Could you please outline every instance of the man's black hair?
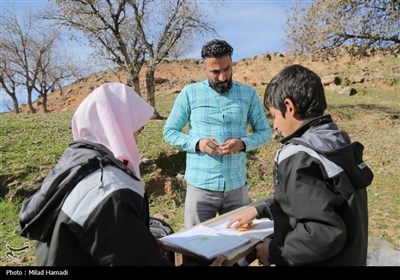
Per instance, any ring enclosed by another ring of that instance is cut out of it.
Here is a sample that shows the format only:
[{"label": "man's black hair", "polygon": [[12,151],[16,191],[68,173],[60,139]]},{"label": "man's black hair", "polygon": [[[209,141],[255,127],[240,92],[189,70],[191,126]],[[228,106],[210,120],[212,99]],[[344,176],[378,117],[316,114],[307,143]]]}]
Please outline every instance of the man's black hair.
[{"label": "man's black hair", "polygon": [[228,55],[232,58],[233,50],[233,49],[226,41],[222,40],[215,39],[206,43],[202,48],[202,50],[201,55],[203,59],[210,58],[219,58]]},{"label": "man's black hair", "polygon": [[319,76],[308,68],[294,64],[286,67],[273,77],[270,83],[267,85],[264,96],[264,104],[267,109],[270,107],[276,108],[282,112],[283,117],[285,117],[286,107],[283,101],[287,98],[291,100],[297,109],[298,116],[302,119],[307,119],[323,115],[323,114],[327,107],[324,89]]}]

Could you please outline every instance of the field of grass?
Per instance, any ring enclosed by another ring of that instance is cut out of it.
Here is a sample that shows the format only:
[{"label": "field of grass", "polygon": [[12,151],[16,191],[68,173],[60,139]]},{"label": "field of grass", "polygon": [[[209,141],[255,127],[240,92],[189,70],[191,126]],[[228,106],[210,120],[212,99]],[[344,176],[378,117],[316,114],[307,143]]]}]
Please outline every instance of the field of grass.
[{"label": "field of grass", "polygon": [[[71,140],[70,121],[73,111],[31,115],[0,114],[0,121],[0,233],[0,265],[33,265],[35,262],[33,241],[26,240],[18,235],[18,213],[22,200],[35,190],[51,168],[55,165],[65,148]],[[342,129],[348,131],[353,141],[360,141],[365,147],[365,159],[375,173],[373,184],[368,188],[369,210],[369,233],[371,237],[377,237],[385,239],[400,250],[400,169],[400,148],[398,144],[400,133],[400,93],[392,90],[368,89],[359,87],[359,94],[349,97],[327,92],[328,112]],[[150,197],[151,214],[166,219],[176,231],[183,227],[183,212],[185,188],[175,177],[178,173],[184,173],[185,159],[184,154],[162,141],[162,130],[165,120],[152,120],[146,126],[139,139],[139,147],[145,162],[142,166],[142,178],[145,182],[149,178],[150,166],[155,164],[161,170],[162,174],[175,180],[181,186],[173,197],[152,193]],[[276,149],[280,147],[278,140],[274,139],[268,145],[248,154],[248,184],[252,201],[268,196],[272,193],[272,167]],[[164,99],[158,97],[158,111],[164,116],[168,115],[174,96]],[[11,253],[10,246],[16,248],[30,246],[27,250]],[[264,87],[257,90],[262,95]]]}]

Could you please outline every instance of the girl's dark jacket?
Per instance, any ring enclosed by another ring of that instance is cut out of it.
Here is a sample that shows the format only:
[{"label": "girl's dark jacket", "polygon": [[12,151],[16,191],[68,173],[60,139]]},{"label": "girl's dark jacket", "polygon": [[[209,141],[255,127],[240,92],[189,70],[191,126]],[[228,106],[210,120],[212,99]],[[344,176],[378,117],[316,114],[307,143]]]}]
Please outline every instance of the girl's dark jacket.
[{"label": "girl's dark jacket", "polygon": [[372,172],[362,159],[363,147],[359,142],[351,143],[347,133],[340,131],[329,115],[308,120],[294,133],[282,140],[283,147],[276,153],[274,177],[274,196],[256,207],[259,217],[268,217],[274,220],[274,236],[269,247],[269,261],[278,265],[313,265],[362,266],[366,265],[368,234],[368,216],[366,187],[371,184],[373,177]]},{"label": "girl's dark jacket", "polygon": [[21,234],[29,238],[38,240],[37,253],[37,264],[43,266],[138,265],[162,265],[166,262],[162,257],[156,240],[149,230],[149,212],[147,196],[143,185],[122,162],[116,159],[109,150],[102,145],[84,141],[78,141],[72,143],[65,151],[62,157],[53,170],[49,173],[39,191],[23,203],[20,215]]}]

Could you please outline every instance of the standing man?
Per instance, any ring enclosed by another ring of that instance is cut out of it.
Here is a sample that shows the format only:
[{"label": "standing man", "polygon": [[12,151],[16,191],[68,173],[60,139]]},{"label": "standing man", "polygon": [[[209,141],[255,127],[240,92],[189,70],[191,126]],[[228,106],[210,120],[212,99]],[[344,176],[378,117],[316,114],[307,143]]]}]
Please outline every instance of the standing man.
[{"label": "standing man", "polygon": [[[259,98],[255,90],[248,86],[232,81],[232,58],[233,48],[226,42],[222,40],[212,40],[204,45],[202,49],[202,57],[204,61],[204,69],[207,76],[207,80],[187,85],[179,94],[164,127],[163,134],[165,141],[187,152],[185,178],[188,183],[185,204],[185,227],[189,228],[199,223],[215,217],[217,213],[222,214],[248,204],[249,200],[246,182],[246,152],[253,150],[267,143],[270,138],[270,129]],[[190,124],[188,134],[181,132],[186,123]],[[248,124],[252,125],[252,134],[247,134]]]}]

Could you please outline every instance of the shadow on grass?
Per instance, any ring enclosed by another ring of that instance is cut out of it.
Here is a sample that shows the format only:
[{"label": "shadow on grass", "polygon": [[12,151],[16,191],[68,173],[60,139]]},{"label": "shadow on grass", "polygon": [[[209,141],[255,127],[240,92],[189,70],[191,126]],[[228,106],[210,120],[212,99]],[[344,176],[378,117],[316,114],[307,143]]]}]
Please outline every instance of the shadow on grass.
[{"label": "shadow on grass", "polygon": [[151,170],[151,166],[155,164],[159,168],[161,169],[163,174],[174,178],[178,174],[184,174],[186,166],[186,152],[180,151],[172,154],[166,154],[168,153],[161,152],[158,157],[145,163],[142,163],[141,166],[144,170]]},{"label": "shadow on grass", "polygon": [[25,170],[12,175],[10,174],[3,174],[0,172],[0,200],[6,199],[10,199],[14,201],[17,200],[22,200],[27,198],[33,194],[39,189],[42,182],[43,182],[44,178],[39,178],[35,180],[30,181],[24,178],[29,176],[33,173],[38,173],[39,171],[34,168],[30,169],[29,168]]}]

